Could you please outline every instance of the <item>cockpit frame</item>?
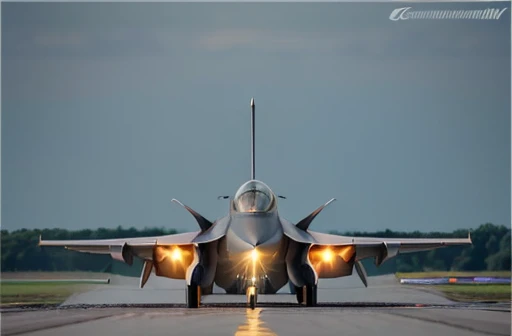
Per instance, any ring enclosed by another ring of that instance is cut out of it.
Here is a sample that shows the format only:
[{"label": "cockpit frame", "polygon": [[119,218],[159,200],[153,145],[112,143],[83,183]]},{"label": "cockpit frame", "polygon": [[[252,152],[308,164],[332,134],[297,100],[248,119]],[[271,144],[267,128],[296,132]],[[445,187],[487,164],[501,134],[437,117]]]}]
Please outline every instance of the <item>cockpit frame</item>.
[{"label": "cockpit frame", "polygon": [[235,211],[242,213],[262,213],[269,212],[275,209],[276,205],[276,199],[275,195],[269,187],[263,182],[256,180],[250,180],[242,185],[237,191],[233,199],[233,207]]}]

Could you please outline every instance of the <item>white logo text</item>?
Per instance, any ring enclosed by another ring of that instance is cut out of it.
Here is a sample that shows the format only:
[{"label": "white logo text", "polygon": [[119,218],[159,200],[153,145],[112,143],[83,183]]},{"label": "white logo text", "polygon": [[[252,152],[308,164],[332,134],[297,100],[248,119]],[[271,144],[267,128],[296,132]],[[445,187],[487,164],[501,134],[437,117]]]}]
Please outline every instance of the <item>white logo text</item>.
[{"label": "white logo text", "polygon": [[490,8],[479,10],[412,10],[412,7],[404,7],[393,10],[389,17],[389,19],[393,21],[415,19],[461,19],[484,20],[498,20],[505,11],[507,7],[501,9],[497,8]]}]

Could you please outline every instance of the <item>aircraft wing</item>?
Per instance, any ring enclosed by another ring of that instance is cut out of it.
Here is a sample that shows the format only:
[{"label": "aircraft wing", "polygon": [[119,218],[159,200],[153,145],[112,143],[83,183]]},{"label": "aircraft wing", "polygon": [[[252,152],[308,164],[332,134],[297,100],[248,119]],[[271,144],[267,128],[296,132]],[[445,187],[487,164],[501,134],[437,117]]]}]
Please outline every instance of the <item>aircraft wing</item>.
[{"label": "aircraft wing", "polygon": [[154,245],[188,245],[193,244],[194,239],[200,234],[200,230],[196,232],[191,232],[161,236],[149,237],[109,239],[91,240],[43,240],[40,236],[39,246],[48,246],[63,247],[67,249],[80,252],[102,254],[110,254],[113,258],[127,263],[132,264],[134,255],[145,259],[151,259]]},{"label": "aircraft wing", "polygon": [[470,234],[467,238],[432,238],[428,239],[420,238],[386,238],[364,237],[353,237],[321,233],[308,230],[309,226],[316,216],[327,206],[336,199],[332,199],[318,208],[295,225],[282,218],[280,220],[283,226],[284,234],[297,243],[302,244],[310,245],[313,250],[321,252],[329,247],[343,251],[345,256],[355,256],[355,261],[371,257],[375,257],[375,262],[377,266],[400,253],[416,252],[429,250],[454,245],[472,245]]},{"label": "aircraft wing", "polygon": [[308,230],[306,224],[302,229],[281,218],[285,235],[303,248],[309,247],[308,260],[316,271],[318,278],[334,278],[352,274],[352,264],[366,287],[368,285],[366,272],[360,260],[368,258],[374,258],[376,267],[384,262],[402,253],[425,251],[449,246],[466,245],[472,245],[470,234],[467,238],[412,238],[387,238],[365,237],[353,237],[321,233]]},{"label": "aircraft wing", "polygon": [[346,246],[351,245],[356,247],[356,260],[372,257],[376,257],[376,264],[379,265],[386,260],[395,256],[400,253],[405,253],[425,251],[448,246],[463,245],[472,245],[470,234],[467,238],[386,238],[364,237],[352,237],[335,235],[309,231],[308,232],[315,242],[316,245],[331,246]]},{"label": "aircraft wing", "polygon": [[322,233],[309,230],[300,229],[296,226],[285,220],[281,219],[283,226],[284,234],[294,241],[303,244],[314,245],[318,248],[330,246],[335,247],[351,246],[355,247],[356,260],[372,257],[376,257],[376,264],[379,265],[386,260],[395,256],[399,253],[404,253],[424,251],[454,245],[472,245],[471,237],[463,238],[431,238],[427,239],[423,238],[387,238],[365,237],[354,237]]},{"label": "aircraft wing", "polygon": [[315,244],[322,245],[354,245],[357,250],[358,259],[362,259],[375,256],[379,249],[385,246],[396,249],[398,253],[403,253],[425,251],[447,246],[458,245],[472,245],[471,236],[464,238],[385,238],[363,237],[352,237],[329,234],[310,231],[308,233],[314,238]]},{"label": "aircraft wing", "polygon": [[417,252],[431,250],[443,247],[461,245],[472,245],[471,237],[463,238],[433,238],[429,239],[419,238],[415,239],[407,238],[390,238],[356,237],[342,236],[309,231],[308,229],[307,234],[309,238],[311,246],[309,254],[309,259],[313,266],[316,270],[319,278],[332,278],[350,274],[352,264],[364,285],[368,286],[367,274],[361,262],[362,259],[373,258],[376,266],[380,266],[385,261],[395,257],[401,253]]}]

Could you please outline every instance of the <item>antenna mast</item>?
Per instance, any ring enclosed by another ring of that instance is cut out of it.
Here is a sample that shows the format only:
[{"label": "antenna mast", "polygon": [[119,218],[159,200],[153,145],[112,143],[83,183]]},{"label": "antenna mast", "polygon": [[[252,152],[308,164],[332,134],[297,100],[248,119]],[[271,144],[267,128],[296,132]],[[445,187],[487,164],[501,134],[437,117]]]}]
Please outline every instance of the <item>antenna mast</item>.
[{"label": "antenna mast", "polygon": [[252,98],[250,103],[251,109],[251,180],[255,180],[255,107],[254,98]]}]

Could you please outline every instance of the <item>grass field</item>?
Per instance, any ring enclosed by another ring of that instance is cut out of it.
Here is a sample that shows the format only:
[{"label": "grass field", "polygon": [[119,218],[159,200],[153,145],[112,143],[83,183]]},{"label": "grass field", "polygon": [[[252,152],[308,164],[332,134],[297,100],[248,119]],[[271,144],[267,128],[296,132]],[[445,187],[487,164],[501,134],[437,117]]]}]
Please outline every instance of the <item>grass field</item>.
[{"label": "grass field", "polygon": [[24,282],[19,282],[1,283],[1,302],[2,306],[10,305],[33,304],[54,304],[61,303],[72,294],[89,290],[99,285],[86,282]]},{"label": "grass field", "polygon": [[34,271],[32,272],[29,271],[25,272],[1,272],[1,280],[20,279],[28,279],[26,280],[35,279],[39,280],[58,279],[106,279],[109,275],[105,273],[95,272],[75,272],[71,271],[67,272],[44,272]]},{"label": "grass field", "polygon": [[[507,284],[451,284],[449,285],[433,285],[429,286],[421,285],[413,285],[440,291],[448,298],[454,301],[466,302],[483,301],[511,301],[511,285]],[[494,272],[490,271],[476,272],[450,272],[425,272],[403,273],[396,273],[397,279],[408,278],[426,278],[449,277],[511,277],[511,271],[500,271]]]},{"label": "grass field", "polygon": [[454,301],[468,302],[481,301],[511,301],[511,286],[507,284],[500,284],[496,285],[492,284],[457,284],[455,285],[441,285],[431,286],[431,288],[441,291],[446,297]]}]

